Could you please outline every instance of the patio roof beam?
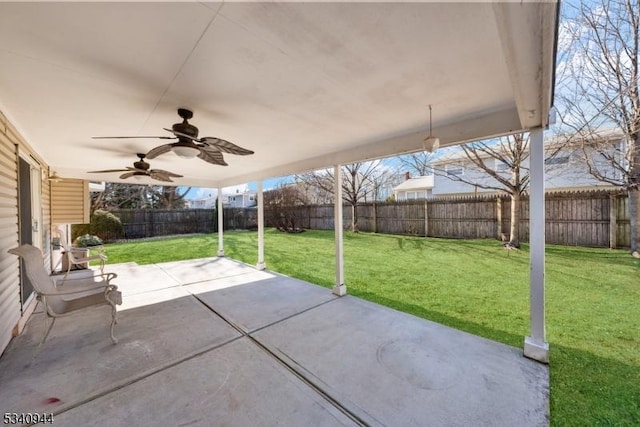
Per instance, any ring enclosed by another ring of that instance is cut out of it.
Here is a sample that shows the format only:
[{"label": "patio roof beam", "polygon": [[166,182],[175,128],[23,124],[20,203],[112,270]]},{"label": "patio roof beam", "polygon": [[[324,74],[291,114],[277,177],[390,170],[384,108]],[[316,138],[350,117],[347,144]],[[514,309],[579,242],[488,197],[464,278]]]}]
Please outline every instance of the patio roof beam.
[{"label": "patio roof beam", "polygon": [[266,269],[266,266],[264,258],[264,208],[263,185],[263,181],[258,179],[257,184],[257,214],[258,236],[258,259],[256,267],[258,270],[262,270]]},{"label": "patio roof beam", "polygon": [[[330,165],[341,164],[347,164],[409,153],[423,150],[423,140],[429,132],[428,123],[425,122],[425,127],[408,132],[360,144],[348,149],[297,161],[253,173],[244,174],[219,181],[217,185],[228,186],[237,185],[241,183],[305,172],[325,168]],[[462,117],[460,120],[439,126],[434,126],[432,132],[440,138],[440,148],[467,142],[515,133],[526,130],[521,125],[516,108],[512,106],[509,108]],[[207,186],[211,184],[198,183],[198,185]]]},{"label": "patio roof beam", "polygon": [[340,296],[346,295],[347,291],[346,285],[344,283],[344,270],[343,247],[343,215],[342,192],[342,165],[339,164],[334,167],[334,219],[335,241],[336,271],[336,280],[333,289],[333,294]]},{"label": "patio roof beam", "polygon": [[530,131],[530,172],[531,176],[530,187],[530,267],[531,271],[530,278],[530,336],[525,338],[524,351],[525,356],[544,363],[548,363],[549,357],[549,346],[546,341],[545,320],[545,205],[544,182],[544,155],[543,132],[542,128],[535,128]]},{"label": "patio roof beam", "polygon": [[[494,16],[510,78],[520,122],[523,128],[546,127],[548,124],[548,112],[551,105],[554,75],[552,71],[555,67],[555,40],[554,36],[557,23],[557,4],[549,3],[544,5],[504,3],[493,3]],[[521,32],[527,32],[536,35],[533,37],[516,37]],[[526,59],[531,57],[540,58],[540,62],[533,64]]]},{"label": "patio roof beam", "polygon": [[217,256],[221,257],[225,257],[224,251],[223,230],[224,226],[223,217],[223,208],[222,191],[222,187],[218,187],[217,200],[217,206],[218,228],[218,247]]}]

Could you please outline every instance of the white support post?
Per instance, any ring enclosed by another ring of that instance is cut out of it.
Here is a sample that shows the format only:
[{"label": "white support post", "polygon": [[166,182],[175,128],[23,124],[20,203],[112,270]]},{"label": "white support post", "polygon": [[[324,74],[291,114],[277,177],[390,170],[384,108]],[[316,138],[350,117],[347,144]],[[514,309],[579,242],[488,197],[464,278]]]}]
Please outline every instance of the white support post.
[{"label": "white support post", "polygon": [[334,218],[335,240],[336,268],[336,278],[335,285],[333,288],[333,292],[335,295],[342,296],[346,295],[347,291],[344,281],[343,239],[343,214],[342,191],[342,166],[337,164],[334,168]]},{"label": "white support post", "polygon": [[224,252],[223,231],[224,226],[223,215],[222,187],[218,187],[218,194],[217,198],[218,202],[217,204],[218,228],[218,249],[217,256],[221,257],[225,256]]},{"label": "white support post", "polygon": [[549,346],[546,341],[545,322],[545,201],[544,178],[544,155],[543,132],[542,128],[534,128],[530,132],[530,248],[530,336],[525,338],[524,349],[524,356],[545,363],[549,362]]},{"label": "white support post", "polygon": [[256,267],[259,270],[264,270],[266,266],[264,259],[264,218],[263,187],[263,183],[261,179],[257,183],[257,211],[258,233],[258,259]]}]

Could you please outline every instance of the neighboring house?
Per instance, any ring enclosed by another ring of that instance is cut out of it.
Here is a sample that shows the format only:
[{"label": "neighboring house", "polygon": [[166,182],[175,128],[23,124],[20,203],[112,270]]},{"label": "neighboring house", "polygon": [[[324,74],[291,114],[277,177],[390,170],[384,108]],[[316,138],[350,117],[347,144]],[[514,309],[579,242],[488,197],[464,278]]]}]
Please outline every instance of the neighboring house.
[{"label": "neighboring house", "polygon": [[[243,207],[252,207],[257,205],[257,194],[254,192],[242,192],[244,193],[226,194],[222,194],[222,201],[223,207],[230,207],[234,208]],[[215,209],[217,201],[217,196],[208,195],[210,196],[197,199],[188,200],[188,208],[195,209]]]},{"label": "neighboring house", "polygon": [[226,204],[223,197],[223,206],[225,207],[238,208],[253,207],[257,205],[257,194],[254,192],[244,192],[242,193],[238,193],[231,195],[227,195],[227,202]]},{"label": "neighboring house", "polygon": [[[484,194],[497,193],[497,190],[482,188],[482,185],[497,184],[487,173],[476,166],[467,158],[464,152],[460,149],[447,154],[433,161],[432,165],[437,172],[433,178],[430,196],[434,196]],[[590,174],[583,158],[584,154],[582,150],[567,146],[565,149],[561,147],[557,153],[547,159],[545,171],[545,190],[550,191],[559,191],[605,189],[610,189],[612,186],[596,179]],[[497,172],[506,176],[511,173],[506,164],[494,158],[487,158],[485,163]],[[415,191],[421,190],[426,191],[430,188],[426,186],[420,187],[411,183],[415,178],[400,184],[406,187],[415,187]],[[557,142],[550,138],[546,143],[549,152],[554,151],[554,146]],[[620,137],[611,141],[612,149],[620,146],[623,142]],[[522,164],[526,174],[529,168],[529,157]],[[455,176],[464,176],[465,180],[476,184],[456,180]],[[606,169],[607,165],[603,162],[602,167]]]},{"label": "neighboring house", "polygon": [[434,177],[433,175],[410,178],[407,172],[407,179],[403,182],[393,188],[393,194],[396,201],[402,201],[420,199],[424,199],[432,196],[432,192],[434,187]]},{"label": "neighboring house", "polygon": [[[210,194],[208,196],[196,199],[192,199],[188,200],[188,208],[195,209],[215,209],[217,201],[217,197]],[[228,203],[228,196],[223,194],[222,199],[223,206]]]}]

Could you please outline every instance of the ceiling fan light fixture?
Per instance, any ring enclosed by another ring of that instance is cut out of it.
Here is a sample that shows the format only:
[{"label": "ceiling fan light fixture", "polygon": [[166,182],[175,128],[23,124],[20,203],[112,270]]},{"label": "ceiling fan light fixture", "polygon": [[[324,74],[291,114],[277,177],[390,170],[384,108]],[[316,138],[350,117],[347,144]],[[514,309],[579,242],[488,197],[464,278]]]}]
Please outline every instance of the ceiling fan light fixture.
[{"label": "ceiling fan light fixture", "polygon": [[184,146],[174,146],[173,148],[172,146],[172,151],[178,156],[182,158],[190,159],[194,158],[199,154],[200,150],[194,147]]}]

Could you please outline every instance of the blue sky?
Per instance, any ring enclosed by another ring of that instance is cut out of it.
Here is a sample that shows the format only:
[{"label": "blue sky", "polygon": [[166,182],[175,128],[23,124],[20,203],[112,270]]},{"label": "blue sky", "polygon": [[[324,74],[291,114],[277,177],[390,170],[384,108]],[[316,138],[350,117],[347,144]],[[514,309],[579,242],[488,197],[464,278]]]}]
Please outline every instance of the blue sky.
[{"label": "blue sky", "polygon": [[[217,197],[217,189],[213,188],[192,187],[185,198],[191,200],[210,197]],[[250,183],[238,185],[236,186],[223,188],[223,194],[233,194],[237,192],[250,191],[257,191],[257,182],[250,182]],[[284,183],[293,181],[293,177],[289,176],[290,177],[285,177],[269,179],[264,181],[263,186],[264,190],[275,188]]]}]

